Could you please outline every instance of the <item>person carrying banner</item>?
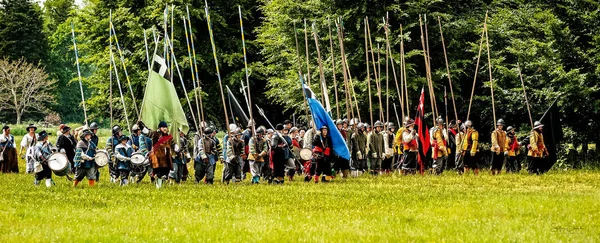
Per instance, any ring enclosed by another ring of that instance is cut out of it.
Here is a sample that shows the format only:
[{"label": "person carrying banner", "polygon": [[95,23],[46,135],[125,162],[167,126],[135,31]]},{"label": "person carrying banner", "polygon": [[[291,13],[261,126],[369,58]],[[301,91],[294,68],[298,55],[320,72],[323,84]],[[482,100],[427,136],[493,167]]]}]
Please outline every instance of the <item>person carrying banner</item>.
[{"label": "person carrying banner", "polygon": [[150,159],[156,183],[156,188],[161,188],[163,183],[167,178],[169,171],[173,169],[173,147],[175,143],[172,135],[170,135],[167,123],[163,121],[161,121],[158,126],[158,130],[151,133],[152,142],[153,146],[149,154]]}]

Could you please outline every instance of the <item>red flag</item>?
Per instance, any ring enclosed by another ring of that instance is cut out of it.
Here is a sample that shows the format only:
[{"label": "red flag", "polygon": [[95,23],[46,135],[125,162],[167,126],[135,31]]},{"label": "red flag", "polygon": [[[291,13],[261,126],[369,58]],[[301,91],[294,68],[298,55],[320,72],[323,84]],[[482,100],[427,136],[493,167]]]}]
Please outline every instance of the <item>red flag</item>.
[{"label": "red flag", "polygon": [[420,166],[420,171],[422,175],[424,171],[424,164],[427,158],[426,155],[430,147],[429,129],[424,123],[424,88],[423,88],[420,96],[419,103],[415,120],[415,124],[417,127],[418,131],[419,143],[419,147],[418,162]]}]

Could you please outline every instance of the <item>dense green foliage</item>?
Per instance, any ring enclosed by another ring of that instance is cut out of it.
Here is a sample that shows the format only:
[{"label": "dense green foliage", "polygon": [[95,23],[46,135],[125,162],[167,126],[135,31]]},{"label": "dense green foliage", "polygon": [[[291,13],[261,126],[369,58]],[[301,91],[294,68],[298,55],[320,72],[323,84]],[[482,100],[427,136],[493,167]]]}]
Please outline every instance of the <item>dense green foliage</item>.
[{"label": "dense green foliage", "polygon": [[158,191],[146,178],[141,184],[124,187],[108,184],[108,171],[104,167],[101,180],[93,189],[84,182],[74,189],[65,178],[53,177],[57,185],[49,189],[34,186],[30,175],[4,174],[0,186],[0,242],[84,241],[118,242],[143,241],[167,241],[171,242],[204,241],[235,242],[255,241],[280,242],[313,241],[342,242],[355,241],[378,242],[428,241],[509,242],[598,242],[599,192],[598,181],[600,174],[595,171],[556,171],[543,176],[513,175],[490,176],[486,173],[480,176],[457,176],[450,173],[439,176],[383,176],[376,178],[368,176],[325,184],[305,183],[297,180],[283,185],[252,185],[247,181],[239,185],[199,185],[189,182],[178,185],[167,185]]},{"label": "dense green foliage", "polygon": [[[244,0],[232,1],[208,1],[223,81],[242,100],[239,88],[244,76],[242,52],[237,5],[242,6],[253,101],[263,108],[274,123],[294,115],[303,116],[304,111],[298,76],[298,66],[306,74],[304,19],[307,20],[310,77],[313,89],[320,97],[319,73],[315,43],[311,33],[313,22],[318,35],[325,76],[335,117],[340,116],[335,111],[329,29],[332,28],[337,80],[341,112],[345,113],[341,59],[335,20],[341,16],[344,29],[344,45],[363,121],[368,121],[368,108],[364,37],[364,18],[368,16],[374,48],[379,44],[384,110],[387,82],[390,100],[399,107],[391,66],[385,71],[385,37],[382,18],[389,14],[391,48],[397,74],[400,60],[400,39],[404,39],[408,82],[409,108],[413,115],[421,87],[425,86],[425,67],[422,54],[419,14],[426,14],[432,73],[438,108],[443,115],[443,89],[448,83],[442,46],[437,18],[441,18],[459,117],[463,121],[467,114],[485,12],[489,11],[488,28],[496,111],[496,115],[524,131],[529,130],[529,121],[516,66],[520,64],[532,109],[533,120],[538,119],[556,98],[561,108],[566,137],[571,143],[598,142],[598,133],[588,132],[599,129],[600,84],[600,28],[597,24],[600,4],[593,0],[525,1],[519,0],[467,1],[338,1]],[[10,21],[2,21],[0,32],[6,37],[0,38],[2,55],[17,56],[27,54],[35,61],[47,55],[46,69],[59,84],[56,94],[59,104],[54,108],[65,121],[83,122],[71,37],[71,22],[75,26],[89,117],[105,126],[109,126],[109,17],[111,10],[115,29],[124,57],[131,85],[137,104],[141,104],[147,73],[147,64],[143,34],[147,30],[150,53],[154,50],[152,29],[159,36],[164,36],[163,15],[165,6],[174,6],[173,31],[175,52],[195,115],[194,93],[182,18],[185,14],[185,7],[189,5],[203,98],[207,120],[222,126],[224,122],[219,90],[202,1],[85,1],[83,6],[73,6],[73,0],[47,0],[42,14],[36,4],[23,0],[3,0],[1,17]],[[485,135],[493,127],[486,43],[484,43],[477,79],[471,118]],[[123,67],[116,46],[114,52],[126,106],[131,120],[137,118]],[[115,120],[124,125],[122,106],[113,72],[113,102]],[[379,113],[379,102],[376,96],[373,69],[370,65],[374,113]],[[185,111],[189,111],[177,74],[174,79]],[[24,45],[19,45],[19,52],[11,51],[11,38],[18,38]],[[15,26],[29,26],[27,34],[13,35]],[[295,31],[299,36],[299,61],[296,55]],[[451,101],[448,106],[450,119],[454,118]],[[25,14],[40,18],[18,19]],[[396,120],[390,103],[390,120]],[[169,12],[168,32],[172,26]],[[400,24],[404,32],[400,36]]]}]

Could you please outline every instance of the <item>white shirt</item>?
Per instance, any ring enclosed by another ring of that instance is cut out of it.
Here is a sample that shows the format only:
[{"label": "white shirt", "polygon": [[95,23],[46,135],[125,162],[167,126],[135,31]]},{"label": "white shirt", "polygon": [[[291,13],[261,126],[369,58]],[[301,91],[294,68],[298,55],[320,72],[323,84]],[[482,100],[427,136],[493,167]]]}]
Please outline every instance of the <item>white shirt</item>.
[{"label": "white shirt", "polygon": [[23,139],[20,144],[21,148],[27,148],[31,147],[36,145],[31,143],[35,140],[34,139],[35,135],[31,136],[28,132],[23,138]]}]

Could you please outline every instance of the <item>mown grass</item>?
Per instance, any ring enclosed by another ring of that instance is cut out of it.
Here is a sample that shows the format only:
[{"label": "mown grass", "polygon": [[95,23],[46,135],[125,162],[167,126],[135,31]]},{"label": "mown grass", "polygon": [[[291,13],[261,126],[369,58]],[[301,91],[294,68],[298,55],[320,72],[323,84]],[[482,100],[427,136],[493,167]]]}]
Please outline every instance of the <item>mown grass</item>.
[{"label": "mown grass", "polygon": [[[49,189],[33,186],[31,175],[0,175],[0,242],[138,242],[143,241],[196,242],[200,241],[233,242],[294,242],[298,241],[323,242],[403,242],[407,241],[486,242],[494,241],[513,242],[595,242],[600,240],[600,189],[598,185],[600,172],[592,171],[553,172],[543,176],[530,176],[525,174],[493,176],[484,173],[480,176],[457,176],[451,173],[440,176],[368,176],[325,184],[304,183],[299,180],[283,185],[250,185],[248,181],[238,185],[197,185],[190,182],[179,185],[168,185],[158,191],[147,179],[140,184],[122,188],[108,183],[107,171],[103,168],[101,182],[94,189],[84,185],[74,189],[64,178],[55,177],[56,186]],[[220,166],[216,174],[220,179]]]}]

